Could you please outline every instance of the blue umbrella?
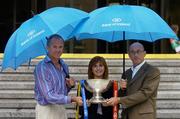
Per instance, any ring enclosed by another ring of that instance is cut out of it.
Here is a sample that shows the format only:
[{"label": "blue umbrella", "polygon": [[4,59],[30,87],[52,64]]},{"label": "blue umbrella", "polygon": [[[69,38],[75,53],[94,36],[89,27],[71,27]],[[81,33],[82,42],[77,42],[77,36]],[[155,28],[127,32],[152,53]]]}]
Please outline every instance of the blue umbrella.
[{"label": "blue umbrella", "polygon": [[66,40],[70,38],[69,36],[80,21],[88,17],[88,13],[82,11],[74,8],[56,7],[47,10],[43,12],[24,22],[12,35],[8,41],[8,42],[5,48],[4,56],[2,65],[2,69],[4,69],[8,67],[15,69],[20,65],[24,63],[32,58],[42,55],[46,54],[47,53],[45,45],[46,45],[46,37],[50,36],[52,34],[57,33],[63,37]]},{"label": "blue umbrella", "polygon": [[[113,42],[121,40],[126,40],[131,39],[131,40],[135,39],[147,41],[152,42],[158,39],[167,38],[171,38],[178,39],[176,35],[163,19],[151,9],[141,6],[120,5],[113,5],[111,6],[105,7],[97,9],[93,11],[89,14],[89,19],[88,19],[84,22],[81,23],[80,27],[76,30],[75,35],[77,39],[84,39],[89,38],[100,39],[105,40],[109,42]],[[124,36],[123,32],[125,32]]]},{"label": "blue umbrella", "polygon": [[[96,39],[101,39],[109,42],[113,42],[123,40],[142,40],[152,42],[159,39],[165,38],[169,38],[178,39],[176,35],[163,19],[151,9],[141,6],[119,5],[113,5],[111,6],[105,7],[97,9],[93,11],[89,14],[89,18],[80,24],[78,28],[75,31],[73,35],[78,39],[85,39],[89,38]],[[125,54],[123,54],[123,71],[125,71]]]}]

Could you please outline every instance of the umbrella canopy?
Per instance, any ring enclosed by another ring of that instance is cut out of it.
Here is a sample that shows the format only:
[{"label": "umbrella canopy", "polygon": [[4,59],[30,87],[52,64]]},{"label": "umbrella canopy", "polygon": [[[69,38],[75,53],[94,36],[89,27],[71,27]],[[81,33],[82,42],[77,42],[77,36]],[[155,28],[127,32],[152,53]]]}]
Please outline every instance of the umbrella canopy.
[{"label": "umbrella canopy", "polygon": [[[176,35],[165,21],[156,13],[152,10],[148,8],[141,6],[120,5],[114,5],[110,6],[97,9],[93,11],[89,14],[90,17],[86,21],[81,23],[80,27],[76,30],[75,35],[77,39],[84,39],[89,38],[100,39],[105,40],[109,42],[113,42],[121,40],[127,40],[131,39],[131,40],[135,39],[147,41],[152,42],[159,39],[165,38],[169,38],[178,39]],[[125,32],[124,36],[123,32]]]},{"label": "umbrella canopy", "polygon": [[74,8],[56,7],[47,10],[43,12],[24,22],[12,35],[8,41],[8,42],[5,48],[4,56],[2,65],[2,69],[4,69],[8,67],[15,69],[20,65],[25,62],[35,57],[46,54],[47,53],[46,48],[46,37],[56,33],[60,35],[66,40],[70,38],[69,36],[80,21],[88,17],[88,13],[85,12]]},{"label": "umbrella canopy", "polygon": [[[176,35],[165,21],[157,14],[152,10],[148,8],[141,6],[119,5],[114,5],[110,6],[97,9],[93,11],[89,14],[89,18],[84,22],[83,21],[75,31],[74,34],[77,39],[85,39],[89,38],[96,39],[101,39],[110,42],[114,42],[122,40],[142,40],[150,42],[152,42],[159,39],[165,38],[169,38],[178,39]],[[125,71],[125,54],[123,54],[123,71]]]}]

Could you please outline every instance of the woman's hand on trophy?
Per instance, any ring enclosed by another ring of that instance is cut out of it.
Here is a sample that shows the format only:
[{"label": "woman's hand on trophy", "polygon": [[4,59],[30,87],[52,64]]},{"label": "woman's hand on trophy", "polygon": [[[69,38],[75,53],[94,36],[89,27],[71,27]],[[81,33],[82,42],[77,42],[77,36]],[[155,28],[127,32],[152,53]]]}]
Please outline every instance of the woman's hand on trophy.
[{"label": "woman's hand on trophy", "polygon": [[120,98],[118,97],[113,97],[111,98],[106,100],[107,107],[108,106],[114,106],[118,104],[119,104],[120,100]]},{"label": "woman's hand on trophy", "polygon": [[92,106],[91,105],[90,99],[89,101],[87,98],[86,102],[88,107]]}]

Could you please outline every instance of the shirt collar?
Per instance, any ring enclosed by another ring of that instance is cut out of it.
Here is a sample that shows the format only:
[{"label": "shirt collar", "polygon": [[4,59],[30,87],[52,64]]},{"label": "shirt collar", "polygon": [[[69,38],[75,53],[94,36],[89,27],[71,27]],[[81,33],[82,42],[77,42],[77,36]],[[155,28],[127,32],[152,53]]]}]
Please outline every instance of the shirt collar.
[{"label": "shirt collar", "polygon": [[[52,62],[51,58],[47,55],[44,59],[45,62],[47,63]],[[61,65],[61,60],[59,58],[59,62]]]},{"label": "shirt collar", "polygon": [[47,55],[44,59],[44,60],[46,63],[51,62],[51,60],[49,56]]},{"label": "shirt collar", "polygon": [[139,70],[145,62],[145,59],[144,61],[135,67],[132,66],[131,69],[133,72],[136,68],[136,70]]}]

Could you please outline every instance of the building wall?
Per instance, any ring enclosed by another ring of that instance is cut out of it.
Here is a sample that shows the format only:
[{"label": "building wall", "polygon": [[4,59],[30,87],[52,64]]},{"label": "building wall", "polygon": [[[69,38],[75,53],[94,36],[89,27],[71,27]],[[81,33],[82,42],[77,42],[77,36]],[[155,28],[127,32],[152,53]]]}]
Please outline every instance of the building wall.
[{"label": "building wall", "polygon": [[[31,11],[33,11],[35,15],[36,14],[41,12],[48,8],[56,6],[61,6],[78,8],[87,12],[90,12],[99,7],[107,6],[109,2],[110,4],[110,0],[56,0],[25,0],[27,1],[21,0],[7,0],[0,4],[0,31],[1,29],[0,38],[0,52],[3,52],[6,44],[8,40],[11,35],[23,22],[32,17]],[[146,6],[151,8],[159,14],[170,25],[171,24],[176,24],[180,25],[180,16],[179,12],[180,10],[179,6],[180,4],[180,0],[136,0],[136,2],[135,2],[131,0],[126,0],[130,3],[135,4],[146,5]],[[114,49],[123,45],[120,43],[115,44],[107,43],[102,42],[104,41],[90,40],[86,40],[80,41],[78,42],[74,40],[69,40],[71,41],[66,42],[66,47],[65,52],[70,53],[76,52],[79,53],[83,52],[84,53],[97,53],[99,49],[102,53],[121,53],[121,49],[119,50]],[[143,42],[143,43],[147,49],[148,53],[175,53],[172,49],[168,40],[169,39],[161,41],[157,41],[153,43],[147,43]],[[127,42],[126,44],[127,46],[132,42]],[[124,0],[118,0],[121,2]]]}]

